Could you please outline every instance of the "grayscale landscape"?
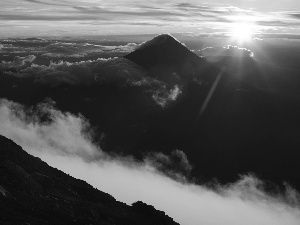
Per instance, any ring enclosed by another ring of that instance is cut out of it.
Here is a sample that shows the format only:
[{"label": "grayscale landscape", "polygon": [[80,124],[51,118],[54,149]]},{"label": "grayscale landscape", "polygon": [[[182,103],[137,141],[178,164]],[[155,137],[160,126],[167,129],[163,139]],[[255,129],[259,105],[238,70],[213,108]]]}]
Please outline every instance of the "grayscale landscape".
[{"label": "grayscale landscape", "polygon": [[0,8],[0,224],[111,224],[252,225],[299,225],[300,217],[300,2],[277,0],[256,1],[212,0],[206,2],[190,1],[74,0],[1,0]]}]

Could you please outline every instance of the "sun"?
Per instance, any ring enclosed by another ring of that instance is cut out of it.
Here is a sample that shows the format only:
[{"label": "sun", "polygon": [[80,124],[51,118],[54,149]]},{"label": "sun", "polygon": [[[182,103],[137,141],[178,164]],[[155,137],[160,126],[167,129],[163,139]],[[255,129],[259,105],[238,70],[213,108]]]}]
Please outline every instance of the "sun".
[{"label": "sun", "polygon": [[241,44],[246,42],[250,42],[251,41],[254,34],[254,28],[253,24],[244,22],[237,22],[235,23],[234,23],[231,29],[230,34],[234,40]]}]

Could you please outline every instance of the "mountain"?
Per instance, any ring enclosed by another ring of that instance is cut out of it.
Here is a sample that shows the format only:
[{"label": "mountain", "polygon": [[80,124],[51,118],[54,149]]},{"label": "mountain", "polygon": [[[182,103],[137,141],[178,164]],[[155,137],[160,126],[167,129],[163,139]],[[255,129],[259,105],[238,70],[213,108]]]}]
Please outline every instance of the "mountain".
[{"label": "mountain", "polygon": [[[123,57],[130,60],[143,68],[148,71],[150,76],[153,76],[160,80],[164,80],[170,82],[174,81],[174,76],[175,74],[180,78],[182,83],[184,83],[193,76],[198,75],[202,75],[202,79],[204,77],[208,78],[207,74],[208,75],[212,75],[217,70],[212,65],[207,63],[204,59],[200,58],[172,36],[167,34],[161,34],[148,41],[144,42],[141,46],[134,51]],[[173,81],[169,78],[173,76]]]},{"label": "mountain", "polygon": [[[156,150],[167,152],[177,148],[183,150],[194,165],[193,175],[205,179],[217,178],[221,182],[235,181],[239,174],[253,173],[262,178],[280,184],[286,182],[299,189],[300,185],[299,174],[299,166],[294,159],[299,159],[298,149],[300,145],[299,139],[294,138],[294,134],[300,132],[299,125],[299,117],[295,116],[300,112],[299,96],[293,93],[286,84],[292,80],[296,83],[298,78],[290,76],[280,76],[266,65],[262,65],[251,57],[225,57],[218,63],[210,64],[190,51],[169,35],[160,35],[143,44],[135,51],[125,57],[140,65],[156,78],[164,80],[168,83],[177,83],[182,85],[183,94],[179,100],[171,107],[166,108],[163,112],[153,118],[146,131],[140,138],[139,149]],[[222,67],[224,69],[204,113],[199,117],[200,111]],[[177,72],[180,78],[175,82],[171,75],[173,70]],[[281,91],[274,91],[273,87],[283,87]]]},{"label": "mountain", "polygon": [[123,225],[127,224],[166,225],[179,225],[173,219],[167,216],[164,212],[156,210],[154,207],[139,201],[129,206],[123,203],[117,201],[111,196],[94,188],[85,182],[74,178],[56,169],[51,167],[39,159],[28,154],[19,146],[7,138],[0,136],[0,220],[0,224],[43,224],[47,225],[74,224],[118,224]]},{"label": "mountain", "polygon": [[181,43],[173,37],[167,34],[163,34],[155,37],[151,40],[145,42],[138,48],[133,52],[125,56],[124,57],[147,69],[148,69],[154,66],[161,65],[168,65],[170,66],[175,64],[177,65],[181,65],[188,62],[192,64],[201,63],[204,61],[196,55],[190,51]]}]

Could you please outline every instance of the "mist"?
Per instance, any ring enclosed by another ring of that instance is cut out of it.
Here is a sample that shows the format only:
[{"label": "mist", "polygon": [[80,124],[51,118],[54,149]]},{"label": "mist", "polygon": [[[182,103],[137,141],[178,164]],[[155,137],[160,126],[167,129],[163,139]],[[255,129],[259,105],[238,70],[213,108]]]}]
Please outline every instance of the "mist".
[{"label": "mist", "polygon": [[[192,169],[184,153],[179,150],[174,149],[174,154],[180,158],[179,163],[183,164],[182,171],[172,170],[169,165],[174,165],[172,155],[168,156],[161,153],[147,156],[143,161],[137,161],[131,156],[113,156],[103,150],[93,142],[93,136],[98,134],[93,132],[92,125],[81,115],[76,115],[66,112],[62,112],[55,108],[55,103],[50,101],[39,104],[35,107],[27,108],[17,103],[4,99],[0,99],[0,134],[11,139],[29,153],[40,158],[51,166],[55,167],[74,177],[84,180],[100,190],[110,194],[120,201],[130,204],[139,200],[152,205],[157,209],[164,211],[176,221],[184,225],[200,224],[211,225],[221,224],[226,225],[251,225],[255,224],[264,225],[298,225],[300,220],[300,211],[299,194],[288,185],[284,194],[271,194],[264,191],[263,182],[252,175],[243,175],[237,182],[222,186],[217,184],[212,187],[208,185],[197,185],[185,179],[184,174]],[[179,176],[171,176],[167,174],[174,173]],[[47,119],[43,119],[46,115]]]}]

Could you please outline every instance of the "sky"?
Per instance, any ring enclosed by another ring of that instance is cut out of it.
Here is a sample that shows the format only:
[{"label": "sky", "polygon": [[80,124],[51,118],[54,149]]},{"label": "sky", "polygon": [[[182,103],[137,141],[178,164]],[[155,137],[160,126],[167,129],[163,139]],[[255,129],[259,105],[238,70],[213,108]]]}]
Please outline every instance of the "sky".
[{"label": "sky", "polygon": [[131,0],[0,0],[0,37],[35,36],[109,35],[114,34],[131,34],[186,33],[194,34],[205,33],[219,33],[226,34],[234,30],[237,24],[241,24],[251,28],[253,34],[258,35],[262,33],[300,34],[300,0],[221,0],[200,1],[192,0],[188,1],[180,0],[141,0],[137,1]]}]

